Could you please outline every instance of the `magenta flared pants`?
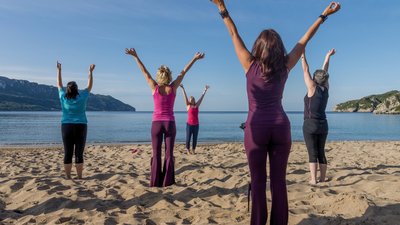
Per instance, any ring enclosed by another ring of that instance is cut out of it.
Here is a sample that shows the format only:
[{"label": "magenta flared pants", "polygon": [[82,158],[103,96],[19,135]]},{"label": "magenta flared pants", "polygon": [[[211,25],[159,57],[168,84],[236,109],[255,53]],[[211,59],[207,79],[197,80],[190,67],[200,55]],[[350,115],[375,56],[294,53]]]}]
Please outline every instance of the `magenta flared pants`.
[{"label": "magenta flared pants", "polygon": [[[164,187],[172,185],[175,183],[174,158],[173,152],[175,139],[176,135],[176,128],[175,121],[153,121],[152,123],[151,134],[153,153],[151,161],[151,174],[150,187]],[[165,151],[164,164],[162,167],[162,146],[163,140],[165,143]]]}]

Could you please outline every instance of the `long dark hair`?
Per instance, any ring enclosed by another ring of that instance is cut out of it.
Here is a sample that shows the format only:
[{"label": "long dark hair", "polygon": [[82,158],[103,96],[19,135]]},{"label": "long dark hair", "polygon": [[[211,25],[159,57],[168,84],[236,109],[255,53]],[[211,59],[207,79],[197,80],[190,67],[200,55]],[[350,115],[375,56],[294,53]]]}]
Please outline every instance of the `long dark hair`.
[{"label": "long dark hair", "polygon": [[70,81],[72,82],[68,82],[66,89],[66,95],[65,95],[67,99],[76,99],[77,95],[79,95],[78,91],[78,87],[75,81]]},{"label": "long dark hair", "polygon": [[275,30],[271,29],[267,29],[262,31],[256,40],[253,46],[252,51],[252,55],[254,58],[254,60],[257,60],[262,68],[262,77],[267,81],[273,78],[272,75],[276,75],[279,80],[279,76],[282,71],[286,70],[287,53],[281,38],[279,34]]}]

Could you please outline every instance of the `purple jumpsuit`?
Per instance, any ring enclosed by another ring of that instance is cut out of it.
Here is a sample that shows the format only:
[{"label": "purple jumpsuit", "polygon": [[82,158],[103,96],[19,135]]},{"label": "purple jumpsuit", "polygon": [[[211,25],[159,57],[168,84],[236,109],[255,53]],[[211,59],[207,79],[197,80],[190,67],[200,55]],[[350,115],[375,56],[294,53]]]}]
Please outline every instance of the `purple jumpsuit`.
[{"label": "purple jumpsuit", "polygon": [[259,63],[255,60],[250,67],[246,75],[247,81],[247,90],[249,107],[249,111],[246,123],[244,143],[248,160],[251,178],[252,198],[251,225],[265,225],[267,221],[267,209],[266,190],[267,172],[266,165],[268,156],[270,163],[269,171],[270,177],[270,188],[272,197],[271,224],[288,224],[288,205],[286,183],[286,171],[289,154],[291,146],[291,140],[290,123],[286,114],[283,109],[281,102],[285,84],[288,77],[288,71],[285,70],[279,73],[275,74],[267,81],[262,77],[262,69]]}]

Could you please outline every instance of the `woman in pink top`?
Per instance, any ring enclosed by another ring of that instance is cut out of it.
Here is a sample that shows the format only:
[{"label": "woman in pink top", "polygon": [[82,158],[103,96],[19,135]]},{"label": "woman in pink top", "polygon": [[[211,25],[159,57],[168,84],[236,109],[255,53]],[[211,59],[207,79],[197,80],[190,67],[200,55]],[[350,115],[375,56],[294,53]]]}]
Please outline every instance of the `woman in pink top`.
[{"label": "woman in pink top", "polygon": [[[156,80],[154,80],[141,61],[136,53],[135,49],[131,48],[125,50],[127,55],[132,55],[136,61],[152,91],[154,103],[154,109],[151,133],[153,153],[151,161],[151,176],[150,187],[163,187],[172,185],[175,183],[174,172],[174,160],[173,151],[176,133],[176,128],[173,110],[176,92],[184,77],[187,72],[197,60],[204,58],[204,53],[196,53],[193,58],[181,72],[176,79],[172,81],[171,71],[167,66],[163,65],[157,70]],[[165,154],[164,165],[162,168],[161,157],[161,149],[163,138],[165,141]]]},{"label": "woman in pink top", "polygon": [[[199,120],[198,118],[199,108],[206,93],[210,86],[206,85],[204,90],[201,96],[197,102],[196,102],[194,97],[192,96],[188,99],[183,85],[179,85],[182,89],[184,98],[188,113],[188,117],[186,129],[186,149],[187,147],[188,154],[195,154],[195,150],[197,145],[197,140],[199,128]],[[192,152],[190,150],[190,140],[193,135]]]}]

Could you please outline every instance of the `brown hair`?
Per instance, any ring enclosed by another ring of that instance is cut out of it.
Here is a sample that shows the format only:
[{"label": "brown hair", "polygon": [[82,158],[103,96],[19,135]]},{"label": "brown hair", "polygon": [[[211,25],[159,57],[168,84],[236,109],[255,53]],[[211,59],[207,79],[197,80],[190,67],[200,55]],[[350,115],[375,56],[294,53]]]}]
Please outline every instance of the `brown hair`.
[{"label": "brown hair", "polygon": [[70,81],[72,82],[68,82],[66,89],[66,93],[65,95],[67,99],[76,99],[77,95],[79,95],[78,91],[78,87],[75,81]]},{"label": "brown hair", "polygon": [[280,79],[279,75],[280,75],[282,71],[286,70],[287,55],[285,47],[279,34],[275,30],[271,29],[267,29],[262,31],[256,40],[253,46],[252,51],[252,55],[254,59],[259,63],[262,69],[262,77],[267,81],[273,78],[272,75]]}]

